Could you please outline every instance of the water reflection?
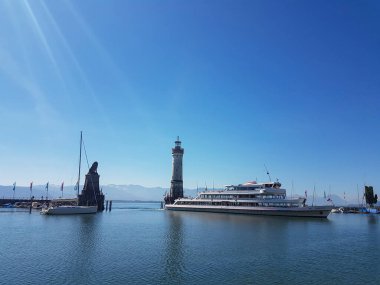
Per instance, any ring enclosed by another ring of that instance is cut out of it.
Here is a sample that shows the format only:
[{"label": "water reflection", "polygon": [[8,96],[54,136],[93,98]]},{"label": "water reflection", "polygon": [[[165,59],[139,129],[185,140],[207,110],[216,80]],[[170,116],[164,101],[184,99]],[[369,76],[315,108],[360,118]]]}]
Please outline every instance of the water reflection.
[{"label": "water reflection", "polygon": [[332,284],[332,280],[340,280],[342,284],[380,284],[373,276],[374,261],[379,258],[380,215],[332,215],[327,219],[309,219],[187,212],[179,212],[148,210],[134,210],[127,213],[123,210],[116,210],[106,214],[71,216],[48,216],[37,214],[18,213],[0,214],[0,227],[7,230],[1,233],[3,262],[0,272],[3,284],[37,284],[42,282],[48,284],[234,284],[326,284]]},{"label": "water reflection", "polygon": [[71,254],[72,260],[71,267],[68,268],[68,271],[75,272],[76,276],[70,276],[73,278],[72,282],[79,284],[84,282],[90,284],[95,275],[96,263],[99,262],[99,249],[102,245],[99,236],[99,220],[102,215],[97,214],[95,215],[80,215],[75,217],[76,221],[72,223],[73,227],[71,245],[72,243]]},{"label": "water reflection", "polygon": [[161,281],[162,284],[172,284],[181,283],[182,277],[184,270],[184,253],[183,248],[184,244],[183,223],[181,213],[167,211],[167,232],[165,238],[165,268],[164,275]]},{"label": "water reflection", "polygon": [[379,221],[378,216],[373,214],[368,214],[367,220],[368,224],[377,224]]}]

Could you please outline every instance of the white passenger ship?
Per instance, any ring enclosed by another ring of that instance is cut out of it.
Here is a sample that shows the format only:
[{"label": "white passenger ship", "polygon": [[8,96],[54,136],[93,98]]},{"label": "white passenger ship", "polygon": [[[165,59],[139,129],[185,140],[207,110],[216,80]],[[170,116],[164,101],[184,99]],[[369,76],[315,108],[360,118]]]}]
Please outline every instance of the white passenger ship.
[{"label": "white passenger ship", "polygon": [[290,199],[286,198],[286,190],[282,188],[280,182],[257,183],[254,181],[236,185],[227,185],[223,191],[208,191],[200,192],[196,198],[177,198],[173,204],[165,204],[166,210],[187,211],[214,212],[221,213],[247,214],[258,215],[283,216],[310,217],[325,218],[331,213],[332,206],[306,206],[306,198],[302,197]]}]

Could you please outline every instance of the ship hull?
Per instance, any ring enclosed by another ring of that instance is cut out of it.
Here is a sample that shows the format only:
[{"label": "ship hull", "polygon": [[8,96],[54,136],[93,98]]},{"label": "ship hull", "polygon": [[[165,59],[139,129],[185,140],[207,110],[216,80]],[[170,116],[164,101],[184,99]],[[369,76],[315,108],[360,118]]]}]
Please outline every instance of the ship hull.
[{"label": "ship hull", "polygon": [[216,206],[186,205],[165,205],[166,210],[179,211],[208,212],[217,213],[223,213],[240,214],[253,215],[276,216],[300,217],[321,218],[327,218],[331,211],[332,207],[326,206],[302,207],[293,207],[289,208],[283,207],[250,207],[228,206]]},{"label": "ship hull", "polygon": [[97,212],[97,206],[59,206],[57,207],[50,207],[42,210],[41,212],[42,214],[51,215],[66,215],[85,214],[93,214]]}]

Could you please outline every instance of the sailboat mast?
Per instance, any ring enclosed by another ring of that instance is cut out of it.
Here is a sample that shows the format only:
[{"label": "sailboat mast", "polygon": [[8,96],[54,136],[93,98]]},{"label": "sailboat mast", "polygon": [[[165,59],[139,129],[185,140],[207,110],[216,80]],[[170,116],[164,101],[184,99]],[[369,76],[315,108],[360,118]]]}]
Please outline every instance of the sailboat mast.
[{"label": "sailboat mast", "polygon": [[78,197],[79,195],[80,180],[81,168],[81,159],[82,143],[82,132],[81,130],[80,137],[80,148],[79,163],[78,178],[77,193]]}]

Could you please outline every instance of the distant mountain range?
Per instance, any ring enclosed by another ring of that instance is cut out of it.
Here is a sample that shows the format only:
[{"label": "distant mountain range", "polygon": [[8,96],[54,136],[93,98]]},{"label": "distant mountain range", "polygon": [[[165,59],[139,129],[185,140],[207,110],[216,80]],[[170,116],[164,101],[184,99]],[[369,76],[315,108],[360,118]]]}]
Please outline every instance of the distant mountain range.
[{"label": "distant mountain range", "polygon": [[[102,186],[102,191],[106,196],[106,200],[125,200],[154,201],[161,201],[169,189],[158,187],[146,187],[138,185],[115,185],[111,184]],[[12,198],[12,197],[28,199],[31,194],[36,198],[46,197],[47,194],[49,198],[58,198],[63,196],[64,198],[76,197],[76,190],[74,190],[74,186],[64,186],[62,193],[61,186],[50,184],[47,193],[45,185],[33,185],[32,192],[31,192],[29,187],[25,186],[16,186],[15,192],[13,192],[13,186],[4,186],[0,185],[0,198]],[[188,190],[189,193],[196,193],[196,190]]]},{"label": "distant mountain range", "polygon": [[[118,200],[141,201],[161,201],[165,195],[169,190],[168,188],[156,187],[146,187],[139,185],[117,185],[111,184],[102,186],[102,191],[106,196],[106,200]],[[32,195],[37,198],[45,198],[47,193],[44,185],[33,185],[32,191]],[[17,186],[15,192],[15,198],[30,198],[30,187]],[[48,198],[58,198],[62,196],[60,185],[49,185]],[[331,195],[330,198],[335,205],[339,205],[358,204],[358,202],[349,200],[346,201],[338,195]],[[13,186],[0,186],[0,198],[13,198]],[[63,190],[63,198],[71,198],[76,197],[76,191],[74,190],[74,186],[65,186]],[[307,204],[322,205],[326,204],[324,197],[315,196],[314,199],[309,195]],[[195,197],[197,194],[197,189],[184,189],[185,196]],[[293,195],[293,197],[298,197],[301,195]]]}]

